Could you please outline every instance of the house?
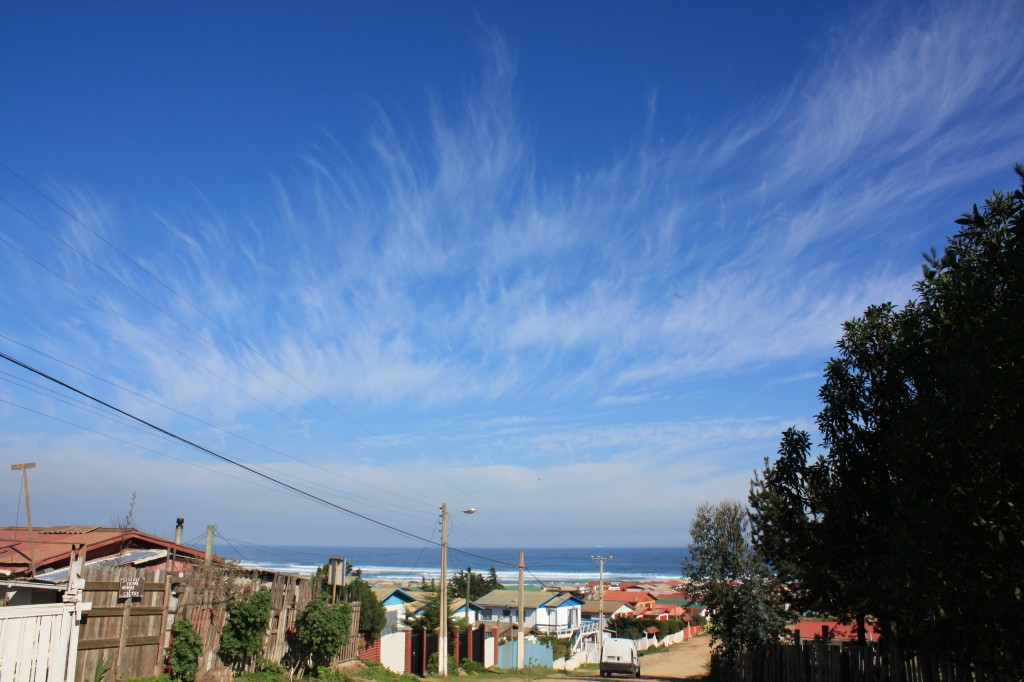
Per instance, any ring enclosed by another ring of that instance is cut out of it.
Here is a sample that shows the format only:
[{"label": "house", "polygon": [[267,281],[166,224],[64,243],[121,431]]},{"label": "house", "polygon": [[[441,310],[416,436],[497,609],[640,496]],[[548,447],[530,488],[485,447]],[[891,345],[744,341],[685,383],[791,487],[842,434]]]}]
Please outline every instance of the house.
[{"label": "house", "polygon": [[[541,634],[548,634],[560,637],[570,637],[579,626],[582,620],[582,600],[566,592],[526,591],[523,597],[523,609],[524,613],[522,627],[531,628]],[[497,624],[503,621],[518,623],[519,594],[517,590],[498,589],[491,592],[476,600],[480,609],[479,616],[482,621]]]},{"label": "house", "polygon": [[[835,621],[821,621],[803,620],[787,627],[791,632],[803,639],[824,638],[827,633],[827,639],[833,642],[843,643],[854,642],[858,640],[856,623],[842,624]],[[881,634],[873,623],[867,622],[865,626],[865,634],[868,642],[878,642]]]},{"label": "house", "polygon": [[[0,576],[19,577],[30,576],[33,562],[37,578],[52,570],[68,567],[72,545],[85,544],[87,565],[95,565],[96,560],[110,558],[113,565],[129,564],[140,567],[171,570],[182,570],[195,560],[204,558],[203,552],[167,539],[132,529],[91,526],[57,526],[34,528],[30,534],[26,527],[0,527]],[[224,560],[216,557],[217,563]]]},{"label": "house", "polygon": [[[59,602],[68,580],[69,566],[73,547],[80,544],[85,550],[85,567],[130,566],[153,569],[183,570],[191,563],[204,559],[204,552],[160,537],[132,529],[91,526],[34,527],[31,533],[24,527],[0,527],[0,601],[10,605]],[[214,561],[223,562],[221,558],[215,556]],[[31,578],[35,565],[35,579]]]},{"label": "house", "polygon": [[[632,615],[633,611],[632,607],[628,603],[617,601],[604,600],[603,605],[603,612],[606,620],[614,618]],[[581,609],[583,620],[598,622],[601,611],[601,602],[598,600],[586,600]]]},{"label": "house", "polygon": [[634,613],[642,611],[646,609],[654,607],[657,601],[655,596],[651,592],[636,590],[613,590],[604,592],[604,601],[617,601],[626,603],[630,605]]}]

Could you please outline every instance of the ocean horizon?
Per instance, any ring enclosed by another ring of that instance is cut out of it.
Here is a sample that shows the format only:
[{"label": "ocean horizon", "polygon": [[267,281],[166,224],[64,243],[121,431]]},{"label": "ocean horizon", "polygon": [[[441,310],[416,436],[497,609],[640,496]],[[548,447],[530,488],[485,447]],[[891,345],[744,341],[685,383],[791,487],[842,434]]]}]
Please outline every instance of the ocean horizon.
[{"label": "ocean horizon", "polygon": [[[285,573],[310,574],[333,557],[345,558],[353,568],[361,570],[363,578],[369,581],[409,582],[438,579],[440,575],[440,551],[438,547],[352,547],[292,545],[259,546],[216,543],[214,549],[216,554],[247,567]],[[682,547],[600,547],[596,548],[524,548],[525,582],[532,584],[575,584],[599,580],[599,564],[592,556],[612,557],[604,563],[604,579],[611,582],[679,579],[681,564],[688,551]],[[449,548],[448,560],[449,576],[471,567],[474,573],[487,574],[493,566],[501,583],[508,585],[518,581],[518,548]]]}]

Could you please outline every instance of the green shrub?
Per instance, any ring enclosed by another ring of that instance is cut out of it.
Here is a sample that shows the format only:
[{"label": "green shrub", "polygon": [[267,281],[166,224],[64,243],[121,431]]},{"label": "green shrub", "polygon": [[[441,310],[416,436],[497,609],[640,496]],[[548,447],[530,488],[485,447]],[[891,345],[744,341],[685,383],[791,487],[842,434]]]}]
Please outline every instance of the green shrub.
[{"label": "green shrub", "polygon": [[294,659],[302,666],[311,666],[315,670],[330,664],[332,658],[348,640],[352,618],[351,607],[344,602],[331,605],[321,598],[310,602],[296,618],[292,637],[290,642]]},{"label": "green shrub", "polygon": [[247,600],[230,599],[227,606],[228,618],[223,630],[220,641],[220,658],[238,670],[245,669],[262,650],[269,622],[271,607],[271,596],[268,590],[262,588]]},{"label": "green shrub", "polygon": [[189,682],[193,682],[198,670],[198,663],[203,651],[202,640],[190,621],[186,619],[180,619],[172,627],[172,645],[167,649],[166,660],[172,678]]},{"label": "green shrub", "polygon": [[463,659],[460,665],[461,669],[468,674],[476,674],[484,671],[485,669],[482,663],[469,659]]},{"label": "green shrub", "polygon": [[[429,656],[427,664],[427,674],[432,675],[437,675],[438,673],[439,657],[437,651]],[[448,657],[448,670],[450,673],[458,669],[458,663],[454,656],[450,655]]]},{"label": "green shrub", "polygon": [[365,662],[366,669],[358,677],[370,680],[374,682],[418,682],[419,678],[412,675],[395,673],[386,668],[384,665],[378,662]]}]

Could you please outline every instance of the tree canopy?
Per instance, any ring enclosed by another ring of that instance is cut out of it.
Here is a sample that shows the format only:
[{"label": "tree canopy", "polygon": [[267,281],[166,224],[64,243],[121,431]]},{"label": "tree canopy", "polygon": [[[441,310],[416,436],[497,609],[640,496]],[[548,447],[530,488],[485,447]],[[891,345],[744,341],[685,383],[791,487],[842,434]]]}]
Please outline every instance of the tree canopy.
[{"label": "tree canopy", "polygon": [[1024,258],[1020,225],[1024,214],[1024,169],[1017,165],[1022,188],[994,196],[957,220],[961,230],[950,238],[941,256],[933,249],[923,255],[923,278],[916,283],[917,298],[900,308],[889,303],[873,306],[846,324],[834,358],[827,364],[817,420],[822,449],[815,457],[809,434],[792,428],[783,434],[777,459],[753,479],[750,498],[756,542],[783,578],[793,584],[797,604],[845,618],[876,617],[890,644],[921,649],[965,663],[994,667],[1020,677],[1024,672],[1020,633],[1024,631],[1024,414]]},{"label": "tree canopy", "polygon": [[682,574],[690,580],[687,590],[689,597],[707,606],[709,629],[714,650],[727,661],[740,651],[776,641],[785,630],[786,618],[781,586],[750,541],[750,529],[747,509],[737,501],[725,501],[713,506],[706,502],[698,506],[690,531],[691,541],[688,558],[682,564]]}]

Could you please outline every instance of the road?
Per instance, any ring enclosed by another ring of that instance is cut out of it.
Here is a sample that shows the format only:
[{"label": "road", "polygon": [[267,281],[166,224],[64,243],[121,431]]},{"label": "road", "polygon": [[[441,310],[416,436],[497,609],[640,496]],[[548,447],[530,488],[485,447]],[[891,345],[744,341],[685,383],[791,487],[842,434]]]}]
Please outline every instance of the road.
[{"label": "road", "polygon": [[707,672],[707,667],[710,660],[709,637],[701,636],[679,644],[673,645],[668,651],[649,654],[641,657],[641,672],[642,678],[650,680],[694,680],[703,679]]},{"label": "road", "polygon": [[[698,680],[704,679],[707,673],[707,667],[710,660],[709,638],[705,635],[674,645],[667,651],[648,654],[641,657],[641,679],[656,682],[660,680],[671,682]],[[566,680],[575,680],[611,682],[630,679],[622,676],[614,676],[610,678],[601,678],[595,671],[590,674],[583,674],[577,671],[568,675],[553,677],[533,682],[566,682]],[[512,679],[505,682],[514,682]]]}]

